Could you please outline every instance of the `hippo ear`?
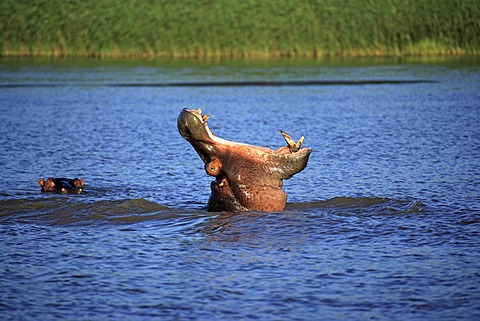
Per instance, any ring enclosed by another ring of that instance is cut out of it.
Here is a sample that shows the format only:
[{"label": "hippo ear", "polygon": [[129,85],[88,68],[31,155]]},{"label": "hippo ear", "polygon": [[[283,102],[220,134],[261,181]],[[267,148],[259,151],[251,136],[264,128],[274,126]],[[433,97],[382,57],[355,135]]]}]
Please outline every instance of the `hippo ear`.
[{"label": "hippo ear", "polygon": [[311,152],[311,148],[303,148],[297,152],[280,156],[281,160],[280,165],[281,179],[288,179],[299,172],[303,170],[306,166]]},{"label": "hippo ear", "polygon": [[38,179],[38,183],[42,188],[44,186],[45,182],[42,178],[40,178]]}]

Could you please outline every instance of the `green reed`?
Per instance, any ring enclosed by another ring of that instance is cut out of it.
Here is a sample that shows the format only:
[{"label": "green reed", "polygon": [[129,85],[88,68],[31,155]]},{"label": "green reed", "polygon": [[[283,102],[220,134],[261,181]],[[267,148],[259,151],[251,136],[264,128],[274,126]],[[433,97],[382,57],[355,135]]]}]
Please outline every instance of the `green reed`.
[{"label": "green reed", "polygon": [[472,54],[480,54],[480,2],[476,0],[283,0],[149,0],[84,0],[80,1],[50,0],[1,0],[0,5],[0,56],[56,56],[127,57],[222,57],[339,56],[382,56]]}]

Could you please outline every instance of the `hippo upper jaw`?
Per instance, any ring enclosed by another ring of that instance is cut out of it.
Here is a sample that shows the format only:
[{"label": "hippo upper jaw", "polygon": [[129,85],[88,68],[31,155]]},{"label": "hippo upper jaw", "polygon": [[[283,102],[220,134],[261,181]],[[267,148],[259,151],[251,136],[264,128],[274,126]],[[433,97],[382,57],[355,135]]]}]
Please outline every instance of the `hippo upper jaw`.
[{"label": "hippo upper jaw", "polygon": [[289,144],[274,151],[268,148],[233,142],[219,138],[212,134],[206,122],[208,115],[201,116],[201,110],[183,109],[178,118],[178,129],[182,137],[186,139],[194,148],[204,162],[206,173],[217,178],[211,184],[211,194],[208,204],[208,211],[258,210],[263,211],[279,211],[284,209],[286,203],[287,195],[282,189],[283,184],[282,180],[287,179],[304,169],[307,163],[311,152],[310,148],[299,148],[300,142],[294,152]]},{"label": "hippo upper jaw", "polygon": [[202,117],[200,109],[196,110],[188,109],[184,109],[180,114],[177,119],[178,127],[179,132],[183,138],[190,142],[193,141],[202,141],[211,142],[213,139],[213,135],[206,123],[207,116]]},{"label": "hippo upper jaw", "polygon": [[190,142],[205,164],[210,161],[210,157],[214,152],[215,140],[222,140],[213,135],[206,122],[208,115],[201,116],[201,110],[184,109],[178,117],[177,122],[179,132],[183,138]]}]

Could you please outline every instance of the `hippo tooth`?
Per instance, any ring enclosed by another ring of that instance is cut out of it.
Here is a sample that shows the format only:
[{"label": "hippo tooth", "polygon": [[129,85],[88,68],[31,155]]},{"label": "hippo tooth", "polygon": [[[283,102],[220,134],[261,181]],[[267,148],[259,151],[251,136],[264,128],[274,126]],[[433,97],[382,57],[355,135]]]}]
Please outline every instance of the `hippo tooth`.
[{"label": "hippo tooth", "polygon": [[292,153],[297,152],[300,148],[303,143],[304,139],[304,136],[301,137],[298,142],[294,143],[296,142],[291,138],[291,136],[285,132],[281,131],[280,131],[286,142],[291,152]]},{"label": "hippo tooth", "polygon": [[301,137],[297,143],[296,144],[297,150],[300,149],[301,145],[302,145],[304,140],[304,136],[301,136]]},{"label": "hippo tooth", "polygon": [[286,142],[291,152],[292,153],[297,152],[300,148],[301,144],[302,145],[304,139],[303,135],[297,143],[292,139],[290,135],[283,131],[280,131]]}]

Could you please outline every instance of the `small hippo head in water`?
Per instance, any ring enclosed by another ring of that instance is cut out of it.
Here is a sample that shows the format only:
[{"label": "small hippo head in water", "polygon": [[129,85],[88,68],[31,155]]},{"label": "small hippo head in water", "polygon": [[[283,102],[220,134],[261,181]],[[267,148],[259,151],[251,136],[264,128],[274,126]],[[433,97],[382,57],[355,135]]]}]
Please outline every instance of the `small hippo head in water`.
[{"label": "small hippo head in water", "polygon": [[233,142],[219,138],[212,134],[206,122],[208,115],[202,115],[200,110],[184,109],[178,117],[178,129],[181,135],[191,144],[205,164],[205,170],[207,174],[217,178],[211,184],[211,194],[208,204],[208,211],[244,211],[248,210],[269,211],[280,211],[285,208],[287,195],[282,189],[284,179],[288,179],[305,168],[311,152],[311,148],[300,148],[303,141],[303,136],[296,144],[287,133],[281,132],[288,144],[276,150],[268,148]]},{"label": "small hippo head in water", "polygon": [[84,180],[77,178],[72,179],[62,178],[54,178],[50,177],[46,179],[48,180],[39,179],[38,182],[42,189],[40,190],[43,192],[54,192],[64,194],[79,194],[84,193],[83,189],[84,185]]}]

